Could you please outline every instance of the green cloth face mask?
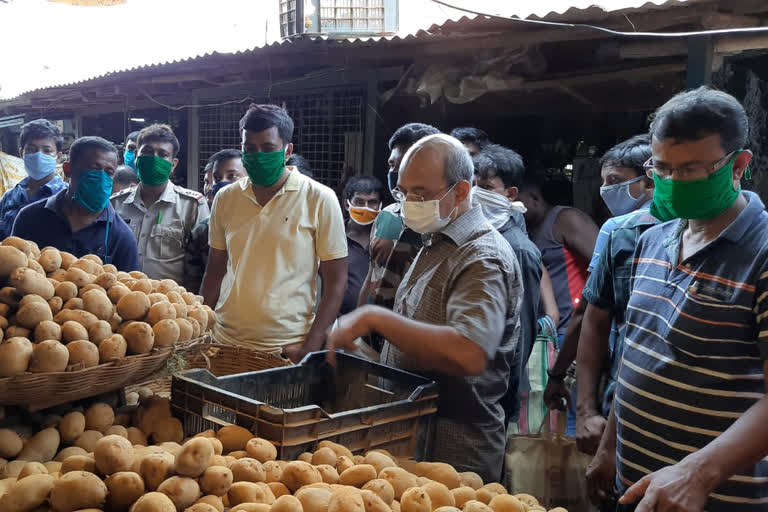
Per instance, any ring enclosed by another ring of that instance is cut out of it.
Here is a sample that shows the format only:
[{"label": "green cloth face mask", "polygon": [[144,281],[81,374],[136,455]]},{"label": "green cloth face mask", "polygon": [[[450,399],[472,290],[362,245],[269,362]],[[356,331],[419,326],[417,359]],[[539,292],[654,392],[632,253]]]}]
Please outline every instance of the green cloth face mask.
[{"label": "green cloth face mask", "polygon": [[138,177],[141,182],[149,186],[161,185],[168,182],[172,169],[172,162],[154,155],[143,155],[136,158],[136,165]]},{"label": "green cloth face mask", "polygon": [[251,181],[255,185],[265,187],[269,187],[273,185],[279,180],[283,173],[285,166],[285,149],[274,152],[270,152],[242,153],[242,161]]},{"label": "green cloth face mask", "polygon": [[707,177],[690,181],[663,179],[654,173],[653,177],[655,188],[650,213],[658,219],[664,222],[678,218],[687,219],[711,219],[721,214],[735,202],[741,192],[741,187],[733,188],[732,168],[739,150],[727,164]]}]

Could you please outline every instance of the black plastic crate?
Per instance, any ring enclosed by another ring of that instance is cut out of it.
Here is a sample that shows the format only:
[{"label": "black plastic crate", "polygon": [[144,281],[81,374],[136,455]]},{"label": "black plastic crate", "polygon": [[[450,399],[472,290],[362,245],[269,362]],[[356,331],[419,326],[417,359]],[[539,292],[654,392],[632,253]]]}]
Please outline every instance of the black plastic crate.
[{"label": "black plastic crate", "polygon": [[423,443],[418,442],[419,435],[428,431],[437,408],[438,388],[435,382],[420,376],[343,353],[337,354],[338,365],[334,368],[326,362],[326,351],[309,353],[298,365],[215,378],[208,370],[191,370],[173,376],[171,395],[172,410],[182,421],[187,435],[232,424],[241,426],[276,444],[280,459],[291,459],[306,451],[312,451],[320,440],[329,440],[348,446],[354,453],[381,447],[399,456],[422,457]]}]

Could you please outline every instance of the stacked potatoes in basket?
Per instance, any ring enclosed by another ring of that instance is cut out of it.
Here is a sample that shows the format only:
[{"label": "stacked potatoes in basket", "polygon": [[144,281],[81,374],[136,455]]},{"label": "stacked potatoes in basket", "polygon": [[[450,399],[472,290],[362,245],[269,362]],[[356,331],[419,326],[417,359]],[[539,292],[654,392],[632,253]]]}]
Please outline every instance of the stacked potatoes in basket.
[{"label": "stacked potatoes in basket", "polygon": [[0,293],[0,377],[8,377],[26,373],[44,373],[80,370],[132,355],[149,353],[155,348],[168,348],[175,344],[200,337],[215,324],[215,313],[202,303],[201,297],[187,291],[172,280],[151,280],[141,272],[119,272],[113,264],[103,264],[98,256],[88,255],[78,259],[71,254],[50,247],[40,250],[35,243],[9,236],[0,244],[0,283],[4,284]]}]

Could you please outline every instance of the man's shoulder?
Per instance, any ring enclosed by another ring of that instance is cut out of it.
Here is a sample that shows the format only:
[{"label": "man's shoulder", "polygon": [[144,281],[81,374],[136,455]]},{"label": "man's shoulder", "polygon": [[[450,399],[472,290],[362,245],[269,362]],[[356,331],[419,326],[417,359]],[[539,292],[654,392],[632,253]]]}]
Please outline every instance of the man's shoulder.
[{"label": "man's shoulder", "polygon": [[195,202],[199,204],[207,203],[205,197],[202,193],[176,185],[172,185],[173,189],[179,196],[182,200]]},{"label": "man's shoulder", "polygon": [[111,195],[110,199],[113,200],[123,201],[134,191],[135,191],[138,185],[134,185],[134,186],[126,188],[112,195]]}]

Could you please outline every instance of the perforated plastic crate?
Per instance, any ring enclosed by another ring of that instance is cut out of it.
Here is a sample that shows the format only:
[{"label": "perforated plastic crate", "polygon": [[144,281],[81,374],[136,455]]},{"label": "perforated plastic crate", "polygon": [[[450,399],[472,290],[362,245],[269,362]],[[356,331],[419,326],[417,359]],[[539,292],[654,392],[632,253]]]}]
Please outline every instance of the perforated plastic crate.
[{"label": "perforated plastic crate", "polygon": [[421,456],[423,443],[418,442],[419,434],[428,431],[437,408],[438,389],[435,382],[417,375],[346,354],[338,354],[338,362],[335,368],[326,363],[326,351],[310,353],[297,365],[217,378],[206,370],[191,370],[173,376],[171,396],[172,410],[182,421],[187,436],[228,425],[238,425],[276,444],[280,459],[291,459],[306,451],[313,451],[318,442],[326,439],[348,446],[354,453],[382,447],[399,456]]}]

